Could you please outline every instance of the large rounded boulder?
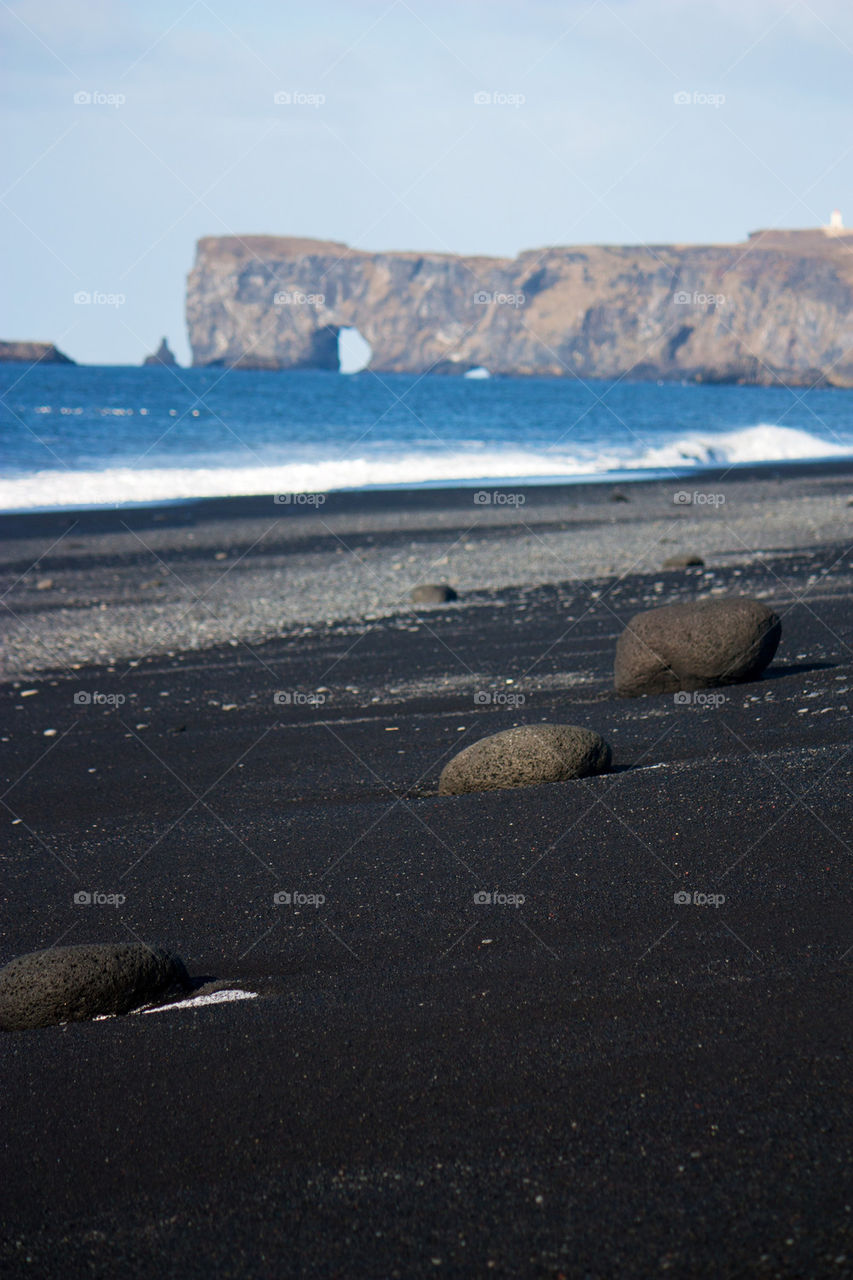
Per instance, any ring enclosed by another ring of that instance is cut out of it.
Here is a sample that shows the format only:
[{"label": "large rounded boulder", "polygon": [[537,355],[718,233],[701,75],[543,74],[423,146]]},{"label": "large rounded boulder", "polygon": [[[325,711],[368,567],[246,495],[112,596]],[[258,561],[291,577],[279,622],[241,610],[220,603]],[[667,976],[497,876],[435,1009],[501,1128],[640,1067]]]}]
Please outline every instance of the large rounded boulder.
[{"label": "large rounded boulder", "polygon": [[513,728],[490,736],[470,745],[450,760],[441,773],[438,789],[439,795],[453,795],[490,790],[516,788],[583,777],[606,772],[611,764],[611,748],[598,734],[581,726],[540,724]]},{"label": "large rounded boulder", "polygon": [[53,948],[16,957],[0,970],[0,1030],[10,1031],[48,1026],[63,1022],[86,1020],[104,1014],[121,1014],[163,993],[173,986],[189,987],[189,979],[182,961],[167,951],[129,943],[125,944],[88,944]]},{"label": "large rounded boulder", "polygon": [[710,599],[662,607],[639,613],[632,617],[617,643],[614,674],[615,692],[627,696],[695,690],[745,681],[757,677],[772,660],[781,636],[781,620],[769,607],[759,601],[745,597]]}]

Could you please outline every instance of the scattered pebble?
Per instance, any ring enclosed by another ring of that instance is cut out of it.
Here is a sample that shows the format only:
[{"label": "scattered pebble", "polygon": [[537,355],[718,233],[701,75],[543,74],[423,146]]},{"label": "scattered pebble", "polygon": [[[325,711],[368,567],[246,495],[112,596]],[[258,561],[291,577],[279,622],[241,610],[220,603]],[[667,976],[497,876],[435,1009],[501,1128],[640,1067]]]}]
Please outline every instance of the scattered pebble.
[{"label": "scattered pebble", "polygon": [[435,604],[455,601],[458,597],[454,589],[446,584],[423,584],[413,588],[410,594],[412,603],[421,604]]},{"label": "scattered pebble", "polygon": [[663,563],[663,568],[670,568],[674,569],[692,567],[704,567],[704,560],[698,555],[688,553],[673,556],[666,558]]}]

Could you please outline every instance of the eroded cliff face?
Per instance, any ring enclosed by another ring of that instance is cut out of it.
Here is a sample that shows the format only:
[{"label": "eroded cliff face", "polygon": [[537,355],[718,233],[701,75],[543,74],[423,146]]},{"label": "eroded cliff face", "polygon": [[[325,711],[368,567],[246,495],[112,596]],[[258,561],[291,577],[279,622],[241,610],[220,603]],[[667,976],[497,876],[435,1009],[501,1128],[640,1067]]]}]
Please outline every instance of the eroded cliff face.
[{"label": "eroded cliff face", "polygon": [[201,239],[188,283],[187,317],[194,364],[276,369],[338,369],[338,330],[354,326],[372,346],[370,368],[377,371],[459,373],[481,365],[495,374],[647,378],[853,386],[853,237],[828,237],[819,232],[774,233],[731,246],[596,246],[528,251],[513,260],[404,252],[366,253],[335,242],[256,236]]}]

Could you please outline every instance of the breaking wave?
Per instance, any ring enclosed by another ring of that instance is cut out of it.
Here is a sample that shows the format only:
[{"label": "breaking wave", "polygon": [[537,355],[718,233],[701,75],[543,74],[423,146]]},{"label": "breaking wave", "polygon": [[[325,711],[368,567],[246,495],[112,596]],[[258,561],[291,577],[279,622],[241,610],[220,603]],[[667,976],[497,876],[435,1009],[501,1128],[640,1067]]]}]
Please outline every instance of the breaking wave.
[{"label": "breaking wave", "polygon": [[122,505],[202,498],[280,493],[309,493],[374,487],[435,485],[466,486],[484,481],[533,482],[628,478],[765,462],[853,457],[853,443],[831,442],[803,430],[765,423],[724,433],[693,433],[649,446],[525,450],[517,447],[463,448],[322,457],[309,461],[250,466],[230,465],[198,466],[188,457],[184,465],[162,468],[109,467],[98,470],[46,470],[0,479],[0,509],[5,511]]}]

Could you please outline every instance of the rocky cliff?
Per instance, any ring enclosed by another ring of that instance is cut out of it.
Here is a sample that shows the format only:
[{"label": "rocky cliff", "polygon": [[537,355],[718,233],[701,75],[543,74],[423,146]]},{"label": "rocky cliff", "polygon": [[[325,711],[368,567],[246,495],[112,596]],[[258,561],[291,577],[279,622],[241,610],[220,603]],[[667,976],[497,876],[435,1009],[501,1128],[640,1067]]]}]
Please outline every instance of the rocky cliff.
[{"label": "rocky cliff", "polygon": [[271,369],[338,369],[337,336],[342,327],[356,327],[373,349],[369,368],[378,371],[460,373],[481,365],[495,374],[613,377],[776,384],[853,386],[853,237],[807,232],[756,233],[744,244],[711,246],[592,246],[526,251],[513,260],[410,252],[367,253],[333,242],[261,236],[202,238],[188,283],[187,317],[194,364]]},{"label": "rocky cliff", "polygon": [[50,363],[75,364],[73,360],[60,351],[51,343],[32,341],[0,341],[0,362]]}]

